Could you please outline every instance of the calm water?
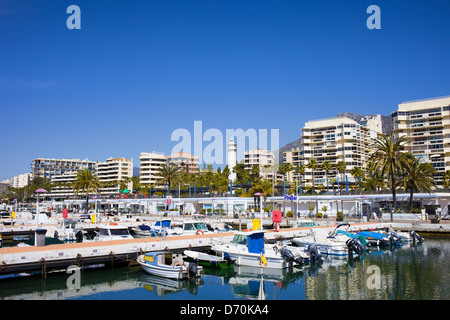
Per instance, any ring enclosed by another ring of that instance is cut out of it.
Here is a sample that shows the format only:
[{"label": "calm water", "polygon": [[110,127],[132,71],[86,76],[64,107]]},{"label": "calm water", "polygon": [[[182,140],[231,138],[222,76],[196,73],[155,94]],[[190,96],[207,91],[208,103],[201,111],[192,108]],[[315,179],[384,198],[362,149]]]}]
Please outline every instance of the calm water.
[{"label": "calm water", "polygon": [[[329,258],[319,267],[306,266],[292,271],[274,271],[264,270],[264,289],[267,300],[311,300],[315,299],[334,300],[340,299],[361,300],[448,300],[450,296],[450,237],[428,237],[423,244],[413,246],[407,245],[401,248],[373,250],[364,257],[350,258]],[[149,275],[137,266],[82,270],[81,289],[68,289],[66,283],[69,275],[65,273],[53,273],[44,278],[40,276],[28,276],[0,279],[0,299],[44,299],[48,300],[65,299],[92,300],[179,300],[217,300],[254,299],[258,296],[261,269],[257,268],[234,267],[234,270],[206,271],[202,278],[194,280],[175,281]]]}]

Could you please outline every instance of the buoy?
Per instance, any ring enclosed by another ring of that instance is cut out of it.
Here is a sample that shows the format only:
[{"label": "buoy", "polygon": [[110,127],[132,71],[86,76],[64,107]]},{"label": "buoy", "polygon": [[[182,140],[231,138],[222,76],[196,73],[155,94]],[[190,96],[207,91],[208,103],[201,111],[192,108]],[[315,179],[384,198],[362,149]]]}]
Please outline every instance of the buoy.
[{"label": "buoy", "polygon": [[203,234],[205,233],[201,230],[197,230],[196,235]]}]

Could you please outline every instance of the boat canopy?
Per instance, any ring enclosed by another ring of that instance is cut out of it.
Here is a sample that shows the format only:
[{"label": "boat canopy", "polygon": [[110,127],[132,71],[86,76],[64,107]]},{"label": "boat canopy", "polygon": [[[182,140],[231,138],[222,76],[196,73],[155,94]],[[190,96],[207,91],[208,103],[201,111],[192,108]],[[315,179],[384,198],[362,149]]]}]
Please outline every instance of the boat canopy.
[{"label": "boat canopy", "polygon": [[147,225],[140,225],[138,226],[140,230],[145,231],[149,231],[152,229]]},{"label": "boat canopy", "polygon": [[250,253],[254,253],[258,254],[260,253],[265,254],[264,247],[264,233],[262,232],[253,232],[248,235],[247,236],[248,248],[248,252]]},{"label": "boat canopy", "polygon": [[155,225],[153,226],[158,227],[159,227],[159,226],[163,228],[163,227],[170,228],[171,224],[171,220],[162,220],[160,221],[156,221]]}]

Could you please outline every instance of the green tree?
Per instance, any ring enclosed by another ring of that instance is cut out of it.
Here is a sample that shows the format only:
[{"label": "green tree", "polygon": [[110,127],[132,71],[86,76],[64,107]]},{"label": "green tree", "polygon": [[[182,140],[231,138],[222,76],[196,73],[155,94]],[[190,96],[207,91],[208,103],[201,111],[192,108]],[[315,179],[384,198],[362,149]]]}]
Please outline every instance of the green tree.
[{"label": "green tree", "polygon": [[160,167],[157,173],[157,176],[159,176],[158,183],[161,185],[167,185],[168,189],[168,193],[170,196],[171,187],[173,183],[177,180],[179,172],[179,167],[171,163],[166,163]]},{"label": "green tree", "polygon": [[328,177],[328,173],[332,168],[333,166],[331,162],[329,161],[324,161],[321,165],[321,169],[326,172],[325,173],[327,184],[327,193],[329,190],[329,184]]},{"label": "green tree", "polygon": [[403,152],[405,140],[404,136],[394,140],[393,134],[389,135],[384,135],[379,139],[375,140],[373,145],[374,151],[370,157],[370,161],[372,166],[371,170],[375,171],[380,170],[380,173],[384,176],[388,176],[393,199],[393,209],[391,212],[391,221],[393,221],[393,212],[396,208],[397,204],[396,195],[397,180],[401,173],[406,161],[406,154]]},{"label": "green tree", "polygon": [[365,175],[363,170],[359,167],[355,166],[357,167],[353,167],[350,173],[354,177],[355,181],[359,181],[359,186],[361,192],[361,188],[362,180],[366,179],[365,178]]},{"label": "green tree", "polygon": [[316,160],[312,159],[313,160],[310,160],[306,166],[306,168],[311,169],[312,173],[312,194],[314,194],[314,173],[315,171],[319,166]]},{"label": "green tree", "polygon": [[74,181],[72,185],[73,191],[74,189],[75,194],[79,194],[80,192],[85,193],[86,197],[86,214],[89,209],[89,193],[96,194],[101,186],[101,184],[98,178],[91,170],[87,169],[82,169],[78,171]]},{"label": "green tree", "polygon": [[424,163],[420,161],[411,154],[406,152],[407,159],[403,168],[402,176],[401,182],[406,190],[409,190],[410,194],[410,202],[409,204],[410,212],[412,212],[413,200],[413,196],[414,192],[425,192],[430,193],[435,185],[435,181],[433,176],[436,172],[436,169],[429,163]]}]

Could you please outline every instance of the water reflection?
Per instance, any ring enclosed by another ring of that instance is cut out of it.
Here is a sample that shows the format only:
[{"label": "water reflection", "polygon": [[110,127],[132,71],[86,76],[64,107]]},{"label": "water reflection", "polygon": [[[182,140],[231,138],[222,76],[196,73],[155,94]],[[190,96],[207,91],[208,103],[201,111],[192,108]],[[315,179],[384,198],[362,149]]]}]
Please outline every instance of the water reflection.
[{"label": "water reflection", "polygon": [[[351,300],[436,299],[450,299],[449,255],[450,241],[444,238],[429,238],[422,244],[408,244],[399,248],[378,249],[373,247],[366,255],[350,257],[327,257],[323,263],[309,265],[299,268],[281,270],[263,269],[264,288],[267,299],[317,299],[328,300],[347,299]],[[69,275],[65,273],[53,273],[46,276],[25,276],[0,279],[0,299],[46,299],[50,300],[61,299],[190,299],[206,300],[211,299],[257,299],[261,277],[261,268],[241,267],[236,266],[232,269],[205,269],[204,277],[193,280],[177,281],[149,275],[138,266],[82,271],[81,290],[68,289],[66,283]],[[379,269],[379,289],[374,289],[369,285],[373,274],[368,272],[370,265]]]}]

